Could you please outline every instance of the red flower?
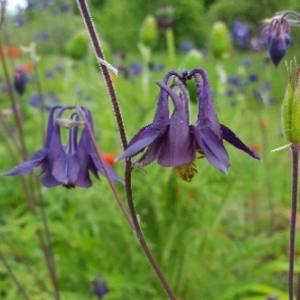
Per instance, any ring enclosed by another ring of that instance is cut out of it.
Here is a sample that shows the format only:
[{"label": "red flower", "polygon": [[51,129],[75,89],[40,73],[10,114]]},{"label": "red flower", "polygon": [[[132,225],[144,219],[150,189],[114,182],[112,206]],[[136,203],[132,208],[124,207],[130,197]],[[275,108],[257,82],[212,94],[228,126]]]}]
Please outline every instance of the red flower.
[{"label": "red flower", "polygon": [[101,156],[105,162],[106,162],[110,165],[113,166],[115,162],[116,156],[112,153],[101,153]]}]

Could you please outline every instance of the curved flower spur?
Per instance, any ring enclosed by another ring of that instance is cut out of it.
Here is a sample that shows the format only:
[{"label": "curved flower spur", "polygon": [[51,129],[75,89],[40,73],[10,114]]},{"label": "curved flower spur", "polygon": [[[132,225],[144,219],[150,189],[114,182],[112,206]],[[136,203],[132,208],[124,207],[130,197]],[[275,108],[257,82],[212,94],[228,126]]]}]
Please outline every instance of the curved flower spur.
[{"label": "curved flower spur", "polygon": [[[149,125],[144,127],[133,137],[125,151],[117,160],[129,158],[133,157],[147,148],[142,155],[133,165],[138,167],[142,167],[156,160],[159,165],[166,167],[175,167],[182,179],[189,182],[197,172],[197,168],[195,164],[196,155],[200,153],[200,158],[206,157],[209,163],[226,174],[230,165],[228,154],[223,144],[223,138],[237,148],[245,152],[256,159],[261,159],[258,155],[248,147],[227,127],[219,123],[213,102],[211,89],[207,73],[202,69],[194,69],[193,71],[180,73],[173,71],[167,73],[162,82],[156,82],[160,89],[157,106],[153,122]],[[186,86],[186,81],[194,79],[197,87],[198,115],[196,125],[189,125],[189,98]],[[174,109],[171,116],[169,115],[168,101],[170,97],[174,105]],[[170,77],[173,77],[172,83],[168,84]],[[179,92],[175,92],[174,88],[179,89]]]},{"label": "curved flower spur", "polygon": [[[98,172],[105,176],[104,169],[98,157],[96,150],[93,145],[86,127],[83,128],[79,139],[78,125],[83,124],[79,121],[79,117],[76,112],[71,113],[70,119],[61,119],[63,113],[67,110],[76,108],[73,106],[56,106],[51,109],[49,116],[46,135],[43,148],[35,152],[31,157],[21,164],[13,169],[3,174],[6,176],[23,175],[32,172],[35,167],[42,167],[38,175],[43,174],[42,183],[46,188],[54,187],[61,184],[67,188],[71,188],[76,186],[88,188],[93,185],[89,175],[90,170],[99,180]],[[113,181],[123,183],[123,181],[116,175],[114,171],[107,163],[103,162],[110,177]],[[68,140],[66,146],[62,146],[61,134],[60,130],[61,125],[68,128]],[[91,114],[88,109],[81,107],[82,111],[85,113],[86,119],[89,123],[93,132],[93,122]]]}]

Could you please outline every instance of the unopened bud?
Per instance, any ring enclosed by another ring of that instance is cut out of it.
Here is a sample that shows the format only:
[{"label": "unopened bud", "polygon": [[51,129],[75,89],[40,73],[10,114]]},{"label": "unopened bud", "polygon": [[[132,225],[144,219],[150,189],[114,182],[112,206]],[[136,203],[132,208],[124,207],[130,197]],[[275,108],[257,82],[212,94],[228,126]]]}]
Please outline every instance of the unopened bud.
[{"label": "unopened bud", "polygon": [[27,81],[27,76],[24,70],[20,69],[16,69],[14,72],[14,87],[16,91],[19,95],[22,95],[25,91],[25,89]]},{"label": "unopened bud", "polygon": [[212,54],[213,54],[215,58],[220,59],[225,57],[228,53],[230,49],[231,45],[231,41],[230,34],[225,24],[225,23],[219,21],[215,23],[214,24],[212,28],[211,42],[211,46]]},{"label": "unopened bud", "polygon": [[147,16],[142,25],[140,32],[140,41],[145,45],[152,49],[154,48],[157,42],[158,34],[158,30],[156,20],[153,16],[149,15],[150,16]]},{"label": "unopened bud", "polygon": [[69,42],[67,46],[66,51],[67,55],[73,59],[77,60],[82,59],[84,58],[87,53],[88,49],[88,41],[89,41],[87,33],[84,31],[80,31],[82,32],[77,33]]}]

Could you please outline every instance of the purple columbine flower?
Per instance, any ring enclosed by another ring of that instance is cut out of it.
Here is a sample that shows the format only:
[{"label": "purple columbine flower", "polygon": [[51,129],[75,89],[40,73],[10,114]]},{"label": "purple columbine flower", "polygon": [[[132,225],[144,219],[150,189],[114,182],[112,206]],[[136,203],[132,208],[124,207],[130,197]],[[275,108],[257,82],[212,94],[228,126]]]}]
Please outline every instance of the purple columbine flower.
[{"label": "purple columbine flower", "polygon": [[300,27],[300,14],[294,11],[283,11],[273,18],[271,20],[268,25],[268,43],[270,56],[273,63],[276,67],[278,65],[284,56],[288,48],[291,43],[290,30],[290,26],[295,26]]},{"label": "purple columbine flower", "polygon": [[[83,128],[80,137],[79,135],[78,126],[72,126],[69,128],[68,141],[64,147],[62,143],[60,131],[60,126],[57,121],[67,109],[75,109],[71,106],[56,106],[51,109],[49,117],[46,135],[43,148],[35,152],[31,157],[21,164],[13,169],[2,175],[9,176],[22,175],[30,173],[37,167],[42,167],[39,174],[43,174],[42,183],[45,187],[51,188],[61,184],[67,188],[71,188],[77,186],[86,188],[92,186],[92,182],[89,175],[90,170],[99,180],[98,172],[105,176],[104,168],[98,158],[97,151],[92,144],[91,138],[86,127]],[[104,162],[110,178],[114,181],[122,183],[122,180],[118,177],[110,166]],[[90,111],[83,107],[82,108],[93,131],[93,123]],[[71,117],[71,121],[79,122],[79,118],[76,113],[72,113]]]},{"label": "purple columbine flower", "polygon": [[[124,153],[117,159],[119,160],[133,157],[147,148],[140,158],[133,164],[136,166],[144,166],[156,160],[159,165],[167,167],[175,167],[180,176],[187,181],[191,181],[197,170],[195,163],[196,156],[200,154],[200,158],[206,157],[209,163],[226,174],[229,167],[229,158],[226,150],[223,144],[223,138],[237,148],[245,152],[254,158],[259,159],[258,155],[244,144],[230,129],[219,123],[213,102],[212,94],[207,73],[201,69],[195,69],[181,74],[173,71],[167,73],[162,82],[157,82],[160,89],[156,111],[153,122],[149,125],[143,128],[133,137]],[[189,125],[189,112],[188,107],[189,98],[186,86],[186,80],[194,79],[196,83],[198,106],[198,118],[195,125]],[[174,105],[173,113],[169,116],[168,100],[171,99]],[[173,75],[173,81],[168,85],[168,80]],[[174,88],[179,89],[178,93],[174,92]]]},{"label": "purple columbine flower", "polygon": [[284,56],[290,43],[291,38],[290,37],[290,26],[286,18],[282,17],[283,18],[276,18],[272,20],[269,26],[268,33],[268,42],[270,58],[275,66],[279,66],[278,65]]}]

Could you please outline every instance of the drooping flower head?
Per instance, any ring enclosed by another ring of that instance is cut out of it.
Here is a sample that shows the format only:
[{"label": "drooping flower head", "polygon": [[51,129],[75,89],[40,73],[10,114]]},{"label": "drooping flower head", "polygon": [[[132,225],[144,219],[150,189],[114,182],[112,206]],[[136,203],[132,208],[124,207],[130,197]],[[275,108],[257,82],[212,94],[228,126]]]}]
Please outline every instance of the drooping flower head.
[{"label": "drooping flower head", "polygon": [[[197,172],[195,161],[196,157],[206,157],[209,163],[226,174],[229,166],[229,158],[226,150],[223,144],[224,139],[239,149],[245,152],[254,158],[259,159],[258,155],[244,144],[230,129],[219,123],[214,106],[210,85],[207,73],[201,69],[194,69],[193,71],[180,73],[173,71],[167,73],[162,82],[156,82],[160,89],[157,106],[153,122],[149,125],[144,127],[133,137],[124,153],[118,159],[130,158],[147,149],[134,164],[136,166],[144,166],[156,160],[159,165],[167,167],[175,167],[180,176],[186,181],[190,181]],[[196,85],[198,106],[198,117],[195,125],[189,125],[189,97],[186,85],[187,80],[194,80]],[[174,105],[174,109],[170,117],[168,102],[170,98]],[[170,77],[173,80],[169,83]]]},{"label": "drooping flower head", "polygon": [[[292,11],[287,11],[281,13],[273,18],[269,21],[268,32],[268,44],[270,57],[274,65],[277,66],[280,62],[284,56],[291,42],[290,30],[290,26],[300,26],[300,14]],[[296,18],[297,19],[288,19],[289,16]]]},{"label": "drooping flower head", "polygon": [[[37,151],[28,159],[20,165],[5,173],[6,176],[23,175],[32,172],[36,167],[40,166],[40,174],[43,174],[42,183],[46,188],[54,187],[61,184],[67,188],[71,188],[76,186],[81,187],[89,187],[93,185],[89,175],[90,170],[99,180],[98,172],[105,176],[104,168],[99,159],[97,152],[92,143],[92,140],[85,126],[80,135],[78,125],[83,124],[79,120],[79,115],[75,112],[72,113],[70,119],[65,124],[68,128],[68,137],[66,145],[63,145],[61,135],[62,114],[69,110],[73,110],[74,106],[55,106],[50,111],[46,135],[43,148]],[[106,169],[111,180],[122,183],[122,181],[108,164],[104,162]],[[93,121],[90,111],[83,107],[82,108],[86,116],[87,121],[93,130]]]}]

